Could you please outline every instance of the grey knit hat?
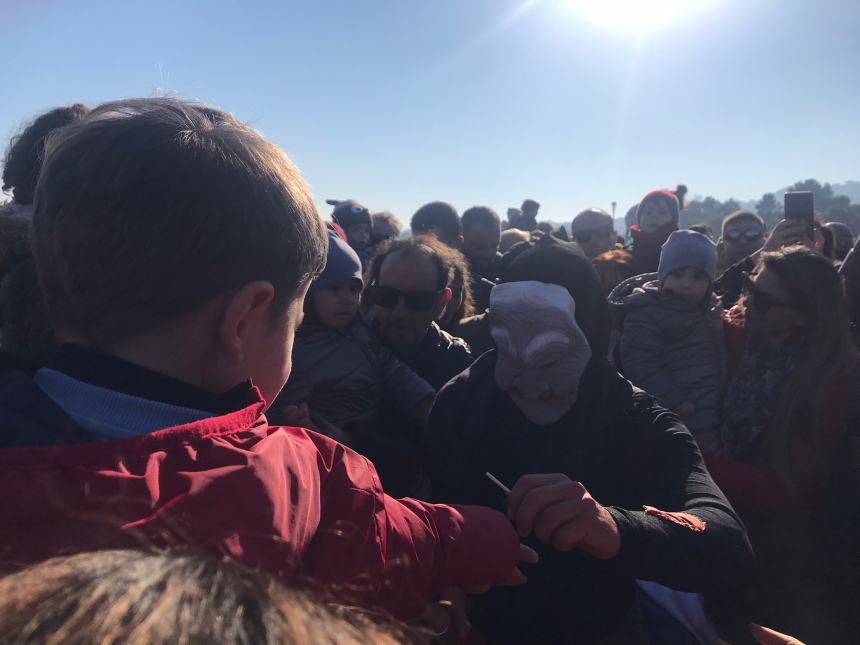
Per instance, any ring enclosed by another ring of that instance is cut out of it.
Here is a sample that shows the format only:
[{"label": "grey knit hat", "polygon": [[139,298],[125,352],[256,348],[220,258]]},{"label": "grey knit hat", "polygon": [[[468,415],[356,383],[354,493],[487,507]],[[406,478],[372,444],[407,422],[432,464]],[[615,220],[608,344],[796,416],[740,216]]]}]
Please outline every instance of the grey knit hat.
[{"label": "grey knit hat", "polygon": [[674,270],[686,267],[698,268],[707,274],[712,283],[715,279],[717,260],[716,245],[706,236],[698,232],[687,230],[679,230],[673,232],[662,246],[658,270],[658,275],[661,285]]}]

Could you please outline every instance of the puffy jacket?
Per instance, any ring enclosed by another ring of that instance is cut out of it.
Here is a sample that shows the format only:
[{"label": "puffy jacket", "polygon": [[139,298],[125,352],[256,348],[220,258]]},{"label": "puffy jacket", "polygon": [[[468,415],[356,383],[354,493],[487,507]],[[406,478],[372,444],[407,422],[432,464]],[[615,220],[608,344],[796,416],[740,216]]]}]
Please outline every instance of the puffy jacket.
[{"label": "puffy jacket", "polygon": [[722,306],[714,295],[707,303],[689,303],[660,290],[656,274],[645,274],[627,280],[614,289],[609,299],[616,322],[621,328],[619,352],[622,372],[634,383],[659,399],[665,407],[674,408],[687,400],[696,406],[695,414],[686,422],[692,431],[719,427],[721,399],[726,369],[726,353],[722,319]]},{"label": "puffy jacket", "polygon": [[344,432],[355,434],[374,432],[378,426],[379,410],[382,401],[408,415],[420,401],[435,395],[435,389],[403,363],[372,334],[363,320],[357,319],[343,330],[333,330],[318,324],[303,324],[297,332],[292,354],[293,368],[291,377],[272,407],[289,404],[307,403],[313,418],[321,421],[319,429],[324,433],[326,427],[333,426]]},{"label": "puffy jacket", "polygon": [[0,528],[0,570],[9,570],[57,555],[99,549],[192,545],[219,554],[228,554],[294,583],[322,587],[340,600],[378,607],[402,619],[414,618],[431,599],[450,585],[472,587],[506,580],[518,560],[518,539],[505,515],[487,508],[432,505],[409,499],[395,500],[384,494],[372,462],[322,435],[299,428],[269,426],[263,412],[266,405],[256,388],[248,388],[245,406],[226,414],[117,441],[98,442],[69,418],[26,374],[6,370],[0,374]]}]

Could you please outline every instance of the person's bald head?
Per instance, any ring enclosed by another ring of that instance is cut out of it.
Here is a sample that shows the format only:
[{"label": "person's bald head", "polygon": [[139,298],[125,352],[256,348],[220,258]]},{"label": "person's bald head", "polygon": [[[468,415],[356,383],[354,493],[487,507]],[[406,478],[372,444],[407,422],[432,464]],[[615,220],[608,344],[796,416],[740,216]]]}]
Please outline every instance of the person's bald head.
[{"label": "person's bald head", "polygon": [[613,217],[607,212],[597,208],[589,208],[579,213],[573,220],[571,224],[571,235],[590,259],[614,248],[616,239]]}]

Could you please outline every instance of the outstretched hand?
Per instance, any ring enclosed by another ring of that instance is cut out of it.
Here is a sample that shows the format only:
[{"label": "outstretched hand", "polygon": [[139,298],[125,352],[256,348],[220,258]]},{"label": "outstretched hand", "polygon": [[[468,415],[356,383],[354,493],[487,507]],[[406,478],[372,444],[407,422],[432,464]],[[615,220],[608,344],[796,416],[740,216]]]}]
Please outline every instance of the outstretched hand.
[{"label": "outstretched hand", "polygon": [[508,513],[521,538],[533,534],[543,543],[550,544],[559,551],[579,549],[599,559],[611,559],[619,553],[621,545],[620,534],[616,522],[608,510],[597,502],[580,483],[571,480],[564,474],[524,475],[514,486],[508,501]]},{"label": "outstretched hand", "polygon": [[[508,579],[499,583],[498,586],[519,586],[526,583],[527,579],[525,575],[521,570],[519,566],[516,566]],[[527,564],[536,564],[539,559],[538,554],[531,548],[524,544],[520,544],[520,553],[519,562]],[[474,595],[486,593],[493,585],[484,585],[479,587],[467,589],[466,593]]]}]

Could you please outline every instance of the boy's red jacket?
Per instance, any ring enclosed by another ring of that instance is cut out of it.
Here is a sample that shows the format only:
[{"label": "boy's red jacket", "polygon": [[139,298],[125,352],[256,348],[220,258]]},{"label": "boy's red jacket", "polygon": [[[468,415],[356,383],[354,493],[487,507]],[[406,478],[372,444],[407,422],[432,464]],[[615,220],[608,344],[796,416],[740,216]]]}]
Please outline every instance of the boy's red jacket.
[{"label": "boy's red jacket", "polygon": [[7,570],[58,555],[108,548],[158,547],[191,545],[233,556],[294,583],[324,586],[343,600],[381,608],[404,620],[418,615],[426,603],[448,586],[474,587],[506,580],[518,562],[518,539],[505,516],[488,508],[432,505],[409,499],[394,500],[383,493],[375,469],[368,460],[324,436],[302,429],[269,426],[263,413],[264,402],[255,388],[250,405],[233,413],[114,442],[2,449],[0,458],[0,569]]}]

